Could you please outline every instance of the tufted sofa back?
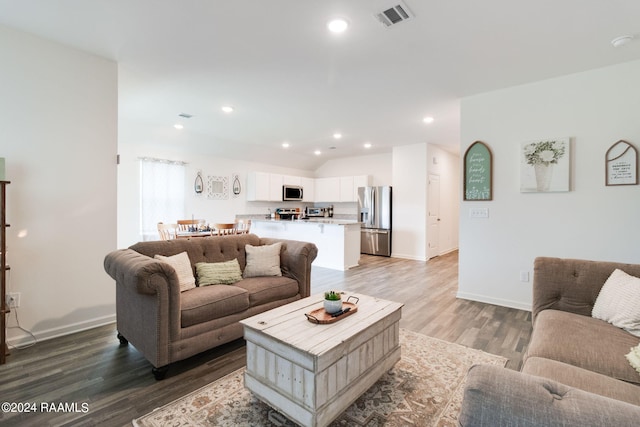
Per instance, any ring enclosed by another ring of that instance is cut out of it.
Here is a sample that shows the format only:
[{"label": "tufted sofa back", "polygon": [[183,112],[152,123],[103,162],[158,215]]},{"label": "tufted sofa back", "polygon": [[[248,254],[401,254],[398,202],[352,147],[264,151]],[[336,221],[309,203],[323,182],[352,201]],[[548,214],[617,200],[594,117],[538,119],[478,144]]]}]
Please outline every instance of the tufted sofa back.
[{"label": "tufted sofa back", "polygon": [[209,237],[188,239],[177,239],[162,241],[149,241],[136,243],[128,248],[152,258],[157,254],[167,256],[171,256],[186,251],[193,266],[199,262],[220,262],[227,261],[237,258],[243,272],[246,265],[246,260],[245,245],[248,244],[254,246],[260,245],[260,238],[254,234],[244,234],[240,235],[214,236]]},{"label": "tufted sofa back", "polygon": [[534,262],[533,298],[532,311],[533,321],[539,312],[545,309],[552,309],[570,312],[587,316],[591,316],[592,309],[600,291],[607,279],[616,268],[621,270],[630,275],[640,277],[640,264],[628,264],[612,262],[544,257],[537,257]]}]

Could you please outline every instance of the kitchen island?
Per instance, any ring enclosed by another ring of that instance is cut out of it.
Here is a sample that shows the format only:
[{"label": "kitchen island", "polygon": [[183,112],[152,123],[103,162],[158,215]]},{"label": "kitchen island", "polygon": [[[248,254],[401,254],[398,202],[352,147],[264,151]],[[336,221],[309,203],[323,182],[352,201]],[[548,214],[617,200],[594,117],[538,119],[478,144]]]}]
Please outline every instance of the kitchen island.
[{"label": "kitchen island", "polygon": [[261,237],[266,237],[304,241],[314,243],[318,248],[318,256],[312,264],[316,266],[340,270],[346,270],[359,264],[360,250],[361,224],[354,220],[345,220],[329,218],[313,218],[305,220],[253,219],[251,231]]}]

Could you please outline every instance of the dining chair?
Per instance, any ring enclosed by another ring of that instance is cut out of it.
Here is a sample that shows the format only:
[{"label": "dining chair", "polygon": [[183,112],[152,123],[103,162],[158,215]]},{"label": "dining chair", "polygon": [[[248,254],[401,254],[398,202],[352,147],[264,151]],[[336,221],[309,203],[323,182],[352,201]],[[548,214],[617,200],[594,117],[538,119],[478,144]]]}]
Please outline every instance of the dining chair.
[{"label": "dining chair", "polygon": [[186,219],[184,220],[177,220],[177,223],[178,231],[195,231],[192,229],[198,229],[200,225],[204,225],[207,221],[200,219]]},{"label": "dining chair", "polygon": [[236,234],[236,224],[234,223],[215,223],[213,226],[212,234],[215,235],[229,235]]},{"label": "dining chair", "polygon": [[251,220],[249,219],[236,219],[235,223],[236,225],[236,233],[239,234],[248,234],[250,230],[251,224]]},{"label": "dining chair", "polygon": [[165,224],[160,221],[157,225],[158,230],[161,240],[171,240],[176,238],[178,226],[177,224]]}]

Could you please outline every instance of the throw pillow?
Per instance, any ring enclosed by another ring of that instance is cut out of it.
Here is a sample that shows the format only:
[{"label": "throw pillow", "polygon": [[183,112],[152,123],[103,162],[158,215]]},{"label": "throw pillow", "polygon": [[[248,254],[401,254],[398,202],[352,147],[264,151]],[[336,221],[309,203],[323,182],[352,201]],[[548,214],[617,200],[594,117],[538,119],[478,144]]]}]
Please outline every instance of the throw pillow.
[{"label": "throw pillow", "polygon": [[607,280],[603,286],[594,304],[592,312],[592,317],[606,321],[636,336],[640,336],[640,278],[629,275],[622,270],[616,269]]},{"label": "throw pillow", "polygon": [[196,263],[196,273],[199,286],[203,286],[215,284],[232,284],[242,280],[242,275],[239,263],[237,259],[224,262],[212,263],[206,263],[202,262]]},{"label": "throw pillow", "polygon": [[282,244],[283,243],[279,242],[271,245],[265,245],[259,246],[245,245],[246,259],[246,265],[243,276],[246,278],[264,276],[281,276],[282,274],[280,267],[280,255]]},{"label": "throw pillow", "polygon": [[176,271],[180,286],[180,291],[183,292],[196,287],[192,267],[187,252],[183,252],[173,256],[155,255],[155,258],[172,266]]},{"label": "throw pillow", "polygon": [[633,368],[639,373],[640,373],[640,345],[639,345],[635,347],[632,347],[630,353],[625,356],[630,363]]}]

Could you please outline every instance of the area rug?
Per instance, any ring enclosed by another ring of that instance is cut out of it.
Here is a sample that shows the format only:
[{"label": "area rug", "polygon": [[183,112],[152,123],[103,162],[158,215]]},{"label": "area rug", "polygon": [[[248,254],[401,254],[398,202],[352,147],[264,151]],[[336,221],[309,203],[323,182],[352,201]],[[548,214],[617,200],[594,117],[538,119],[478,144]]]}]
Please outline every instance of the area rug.
[{"label": "area rug", "polygon": [[[505,358],[401,329],[400,334],[400,343],[402,347],[402,356],[400,361],[333,422],[330,426],[440,426],[456,426],[467,371],[473,364],[489,364],[503,366],[508,362]],[[133,421],[133,425],[138,427],[191,426],[217,426],[226,427],[249,426],[282,426],[293,427],[297,425],[256,398],[244,388],[243,381],[244,367],[210,384]]]}]

